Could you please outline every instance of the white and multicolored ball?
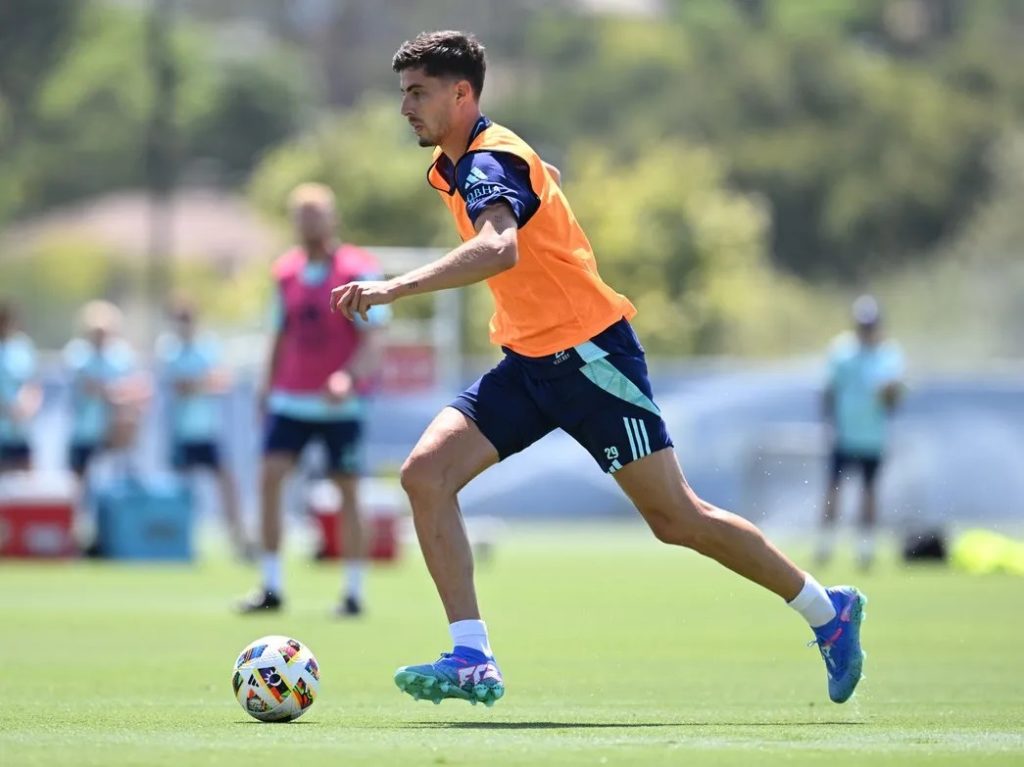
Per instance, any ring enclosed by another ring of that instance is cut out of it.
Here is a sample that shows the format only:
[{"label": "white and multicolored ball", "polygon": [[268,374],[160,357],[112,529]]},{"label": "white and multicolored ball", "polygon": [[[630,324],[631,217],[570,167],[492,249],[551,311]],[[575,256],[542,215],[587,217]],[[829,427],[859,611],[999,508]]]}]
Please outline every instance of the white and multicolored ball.
[{"label": "white and multicolored ball", "polygon": [[249,644],[238,657],[233,671],[232,684],[238,702],[246,712],[258,720],[266,722],[283,722],[295,720],[310,708],[318,695],[320,674],[317,661],[308,647],[289,637],[273,635],[260,638]]}]

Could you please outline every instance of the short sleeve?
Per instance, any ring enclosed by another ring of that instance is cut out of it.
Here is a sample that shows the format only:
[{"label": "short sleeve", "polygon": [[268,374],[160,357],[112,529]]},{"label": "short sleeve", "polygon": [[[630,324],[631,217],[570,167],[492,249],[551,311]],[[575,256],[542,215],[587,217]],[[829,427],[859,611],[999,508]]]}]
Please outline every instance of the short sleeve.
[{"label": "short sleeve", "polygon": [[882,378],[888,382],[897,382],[903,378],[905,373],[905,362],[902,350],[898,344],[890,342],[886,347],[882,366]]},{"label": "short sleeve", "polygon": [[466,155],[456,168],[456,183],[459,193],[465,201],[469,218],[475,224],[480,214],[488,207],[502,201],[508,204],[512,209],[519,227],[524,227],[539,207],[540,201],[530,182],[529,166],[522,158],[508,153],[481,151]]},{"label": "short sleeve", "polygon": [[135,372],[137,365],[137,358],[135,352],[127,341],[120,340],[111,346],[108,359],[110,364],[119,375],[125,375]]},{"label": "short sleeve", "polygon": [[844,337],[840,336],[832,340],[829,345],[826,358],[825,383],[826,387],[831,387],[836,384],[844,355]]},{"label": "short sleeve", "polygon": [[64,348],[62,355],[64,365],[71,372],[75,374],[81,373],[88,363],[90,352],[88,344],[82,339],[71,339]]}]

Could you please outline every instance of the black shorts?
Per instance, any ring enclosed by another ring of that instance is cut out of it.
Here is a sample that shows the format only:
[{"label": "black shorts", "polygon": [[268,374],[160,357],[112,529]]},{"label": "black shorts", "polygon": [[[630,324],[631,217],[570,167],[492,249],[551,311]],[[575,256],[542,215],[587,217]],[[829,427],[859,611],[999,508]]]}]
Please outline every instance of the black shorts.
[{"label": "black shorts", "polygon": [[264,454],[285,453],[297,457],[309,442],[319,439],[327,450],[328,471],[350,475],[360,475],[363,469],[363,424],[361,420],[353,419],[334,421],[314,421],[300,420],[278,415],[270,415],[267,420],[263,450]]},{"label": "black shorts", "polygon": [[172,461],[174,468],[180,471],[185,471],[196,468],[207,468],[217,471],[221,465],[221,459],[218,445],[211,441],[200,441],[198,442],[184,442],[176,443],[172,449]]},{"label": "black shorts", "polygon": [[68,459],[70,468],[78,475],[84,474],[89,462],[99,448],[99,444],[89,443],[75,443],[70,446]]},{"label": "black shorts", "polygon": [[584,446],[604,472],[612,474],[633,461],[673,445],[653,397],[644,352],[628,322],[622,319],[586,343],[544,358],[527,358],[507,350],[503,360],[456,398],[450,405],[472,419],[503,459],[522,450],[558,427]]},{"label": "black shorts", "polygon": [[831,458],[830,475],[833,484],[837,484],[843,478],[850,475],[852,471],[859,471],[862,477],[865,488],[873,487],[883,460],[881,454],[874,454],[870,455],[849,453],[837,448],[833,450]]},{"label": "black shorts", "polygon": [[26,467],[30,464],[31,453],[29,445],[25,442],[0,443],[0,468],[21,468]]}]

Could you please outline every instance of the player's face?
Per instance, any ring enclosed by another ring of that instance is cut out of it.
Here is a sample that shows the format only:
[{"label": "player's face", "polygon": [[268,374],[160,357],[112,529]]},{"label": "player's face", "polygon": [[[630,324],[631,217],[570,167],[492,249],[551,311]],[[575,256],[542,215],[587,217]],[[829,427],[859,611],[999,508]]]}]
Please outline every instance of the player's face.
[{"label": "player's face", "polygon": [[856,327],[856,333],[861,343],[867,345],[873,345],[878,342],[880,335],[879,325],[875,324],[858,324]]},{"label": "player's face", "polygon": [[294,225],[299,238],[304,242],[315,242],[329,240],[332,234],[333,217],[330,211],[318,205],[307,204],[299,207],[294,213]]},{"label": "player's face", "polygon": [[428,76],[422,68],[404,70],[400,74],[400,87],[403,95],[400,113],[408,120],[416,135],[420,146],[429,147],[440,144],[449,131],[457,103],[456,82],[449,78],[440,78]]},{"label": "player's face", "polygon": [[97,326],[89,331],[88,338],[91,344],[98,349],[105,346],[110,337],[108,329],[102,326]]},{"label": "player's face", "polygon": [[183,338],[191,338],[194,331],[194,318],[190,311],[179,311],[174,318],[178,334]]}]

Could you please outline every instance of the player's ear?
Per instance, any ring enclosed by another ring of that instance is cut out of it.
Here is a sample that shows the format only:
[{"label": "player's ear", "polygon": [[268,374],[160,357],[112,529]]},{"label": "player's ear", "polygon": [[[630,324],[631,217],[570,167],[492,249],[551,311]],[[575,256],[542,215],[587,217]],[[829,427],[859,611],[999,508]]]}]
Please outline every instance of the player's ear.
[{"label": "player's ear", "polygon": [[472,88],[467,80],[459,80],[456,84],[456,102],[460,104],[464,101],[472,97]]}]

